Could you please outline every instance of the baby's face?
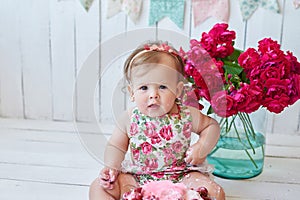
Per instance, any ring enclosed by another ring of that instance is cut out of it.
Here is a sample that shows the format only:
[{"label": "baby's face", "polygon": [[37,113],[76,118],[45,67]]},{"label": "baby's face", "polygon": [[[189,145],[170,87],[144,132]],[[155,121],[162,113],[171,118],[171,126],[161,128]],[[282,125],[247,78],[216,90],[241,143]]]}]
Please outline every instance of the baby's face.
[{"label": "baby's face", "polygon": [[157,117],[172,112],[174,108],[176,111],[175,99],[181,95],[183,83],[178,81],[181,75],[176,69],[175,63],[172,56],[163,54],[160,59],[158,63],[154,63],[146,64],[134,67],[131,72],[131,85],[129,89],[139,110],[144,114],[151,117]]}]

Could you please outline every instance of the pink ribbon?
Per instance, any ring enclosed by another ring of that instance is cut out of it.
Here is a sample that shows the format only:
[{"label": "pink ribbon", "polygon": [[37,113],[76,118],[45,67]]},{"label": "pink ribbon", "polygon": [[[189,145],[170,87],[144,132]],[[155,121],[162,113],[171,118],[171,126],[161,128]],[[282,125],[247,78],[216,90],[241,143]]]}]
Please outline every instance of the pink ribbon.
[{"label": "pink ribbon", "polygon": [[192,2],[194,18],[194,26],[196,26],[204,22],[207,18],[212,17],[214,17],[225,22],[228,22],[229,16],[229,0],[193,0]]}]

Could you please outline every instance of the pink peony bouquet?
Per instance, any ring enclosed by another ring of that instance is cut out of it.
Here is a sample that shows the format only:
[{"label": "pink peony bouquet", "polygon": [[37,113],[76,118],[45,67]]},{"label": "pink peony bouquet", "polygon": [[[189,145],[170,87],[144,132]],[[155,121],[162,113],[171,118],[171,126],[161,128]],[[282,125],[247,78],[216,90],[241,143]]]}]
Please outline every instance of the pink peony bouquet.
[{"label": "pink peony bouquet", "polygon": [[265,38],[258,42],[258,48],[248,48],[243,52],[233,47],[236,36],[235,32],[228,29],[228,24],[222,23],[216,25],[207,33],[202,33],[202,37],[199,41],[194,39],[190,40],[190,49],[185,53],[181,48],[181,53],[186,61],[185,72],[187,78],[192,85],[191,91],[189,91],[186,103],[194,106],[202,98],[206,99],[211,105],[211,111],[222,117],[227,117],[235,115],[240,112],[245,113],[250,113],[255,111],[262,106],[275,113],[279,113],[289,106],[295,103],[300,97],[300,64],[292,53],[288,51],[286,53],[280,49],[280,45],[275,41],[269,38]]},{"label": "pink peony bouquet", "polygon": [[[219,157],[223,160],[223,156],[227,159],[232,159],[220,153],[222,148],[244,150],[247,157],[249,157],[256,171],[259,167],[254,158],[256,152],[255,148],[261,147],[263,152],[264,139],[259,132],[265,130],[259,130],[258,126],[252,123],[253,119],[249,114],[263,107],[269,111],[277,114],[281,112],[287,107],[299,100],[300,96],[300,64],[295,56],[289,51],[285,52],[280,49],[280,45],[275,41],[270,38],[265,38],[259,41],[257,48],[249,48],[243,51],[234,48],[234,41],[236,37],[236,33],[232,30],[228,30],[228,24],[222,23],[215,25],[208,33],[204,32],[200,40],[194,39],[190,40],[190,49],[185,52],[182,48],[180,52],[185,61],[185,75],[188,81],[187,94],[183,99],[185,104],[201,109],[200,100],[204,99],[208,101],[209,105],[208,114],[214,113],[220,117],[221,135],[220,139],[216,147],[208,157],[212,156],[214,161]],[[216,162],[217,167],[220,171],[224,169],[224,162]],[[231,168],[233,164],[228,164],[227,168]],[[239,168],[238,163],[234,167]]]},{"label": "pink peony bouquet", "polygon": [[211,199],[208,195],[208,190],[204,187],[199,187],[197,190],[189,189],[183,184],[181,183],[175,183],[175,184],[170,181],[166,180],[161,180],[163,181],[153,181],[149,182],[142,186],[134,189],[129,192],[125,193],[123,196],[123,200],[211,200]]}]

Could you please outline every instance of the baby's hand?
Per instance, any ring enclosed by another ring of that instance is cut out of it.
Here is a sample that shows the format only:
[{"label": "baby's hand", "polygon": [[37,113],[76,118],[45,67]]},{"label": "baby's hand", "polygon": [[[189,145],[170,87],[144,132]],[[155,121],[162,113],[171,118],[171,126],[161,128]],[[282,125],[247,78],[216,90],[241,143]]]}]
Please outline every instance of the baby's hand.
[{"label": "baby's hand", "polygon": [[119,173],[117,170],[112,169],[108,168],[103,168],[105,169],[102,169],[99,176],[99,180],[100,184],[103,188],[111,190],[112,188],[113,190],[114,183],[116,180]]},{"label": "baby's hand", "polygon": [[200,147],[200,145],[196,143],[196,144],[193,145],[187,150],[186,155],[185,161],[188,163],[192,165],[197,165],[201,164],[205,161],[206,157],[207,156],[201,156]]}]

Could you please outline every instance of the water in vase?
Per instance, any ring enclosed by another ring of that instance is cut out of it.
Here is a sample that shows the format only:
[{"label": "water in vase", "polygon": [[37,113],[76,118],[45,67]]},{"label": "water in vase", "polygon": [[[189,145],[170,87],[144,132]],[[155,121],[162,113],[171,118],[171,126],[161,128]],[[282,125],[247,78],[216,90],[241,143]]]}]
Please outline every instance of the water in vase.
[{"label": "water in vase", "polygon": [[207,159],[209,163],[214,165],[215,167],[213,174],[224,178],[235,179],[242,179],[254,177],[262,172],[264,161],[264,154],[265,138],[263,134],[257,132],[255,138],[249,137],[250,138],[244,137],[231,137],[230,134],[221,137],[217,144],[215,149],[210,153]]}]

